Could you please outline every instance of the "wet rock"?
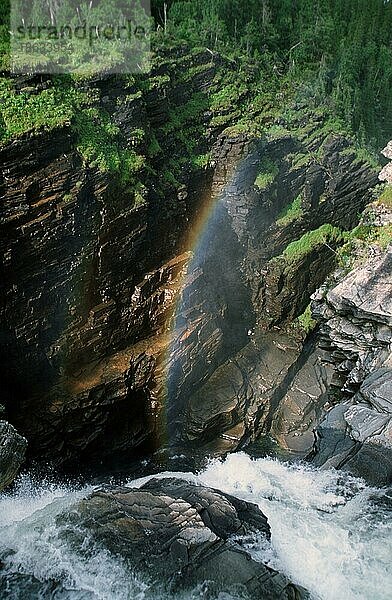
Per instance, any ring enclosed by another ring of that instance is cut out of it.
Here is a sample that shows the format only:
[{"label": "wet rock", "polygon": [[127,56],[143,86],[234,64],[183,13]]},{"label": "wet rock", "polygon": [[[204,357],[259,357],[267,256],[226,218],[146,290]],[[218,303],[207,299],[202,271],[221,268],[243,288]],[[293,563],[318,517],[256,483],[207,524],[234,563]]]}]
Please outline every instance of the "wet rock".
[{"label": "wet rock", "polygon": [[298,456],[307,456],[312,449],[314,442],[314,430],[324,416],[329,405],[329,392],[333,374],[333,367],[327,360],[328,354],[312,341],[302,352],[295,366],[293,376],[287,387],[274,414],[271,429],[271,433],[279,443],[282,448]]},{"label": "wet rock", "polygon": [[119,555],[139,571],[147,573],[151,581],[165,581],[171,591],[194,587],[207,581],[209,593],[229,592],[233,586],[247,593],[248,598],[256,598],[298,600],[309,597],[306,591],[290,583],[286,577],[261,563],[255,562],[232,538],[237,535],[244,535],[257,532],[269,539],[270,531],[266,518],[256,506],[227,495],[219,491],[193,484],[179,479],[151,479],[140,488],[109,488],[94,492],[89,498],[81,501],[58,519],[59,523],[63,528],[63,535],[74,545],[92,538],[94,543],[102,544],[114,554]]},{"label": "wet rock", "polygon": [[300,354],[300,346],[294,339],[286,334],[272,333],[255,334],[250,343],[215,371],[202,387],[190,397],[187,408],[186,419],[187,425],[184,438],[194,445],[207,445],[210,451],[222,452],[235,449],[242,445],[255,440],[257,436],[270,426],[270,421],[280,399],[281,389],[285,387],[285,380]]},{"label": "wet rock", "polygon": [[0,421],[0,492],[9,485],[10,485],[15,478],[23,462],[27,446],[27,442],[25,438],[18,434],[15,428],[6,421]]},{"label": "wet rock", "polygon": [[358,393],[355,398],[357,402],[362,400],[366,402],[377,411],[388,415],[392,415],[392,367],[378,369],[370,374],[363,382]]},{"label": "wet rock", "polygon": [[349,436],[347,432],[347,424],[343,416],[351,404],[347,403],[341,403],[329,411],[325,418],[317,429],[314,450],[314,456],[312,461],[315,466],[327,468],[338,468],[343,467],[349,458],[354,454],[358,447],[354,439]]},{"label": "wet rock", "polygon": [[382,486],[392,484],[392,419],[386,415],[382,415],[362,405],[352,405],[350,400],[333,408],[317,429],[315,448],[315,455],[312,462],[317,466],[324,468],[341,468],[355,476],[364,478],[373,485]]},{"label": "wet rock", "polygon": [[333,409],[318,428],[313,461],[318,465],[341,467],[356,475],[365,477],[371,482],[378,485],[389,484],[392,480],[392,439],[391,435],[392,403],[392,355],[391,350],[392,328],[392,247],[384,252],[378,251],[346,276],[339,279],[331,289],[319,291],[314,297],[312,306],[314,315],[320,320],[323,343],[329,352],[339,378],[334,382],[340,384],[344,402]]},{"label": "wet rock", "polygon": [[[212,155],[206,169],[184,164],[184,150],[176,133],[167,128],[171,113],[214,85],[218,66],[235,69],[235,65],[208,51],[191,52],[176,48],[176,57],[163,48],[150,76],[153,85],[131,90],[118,78],[88,81],[96,109],[104,109],[119,130],[120,145],[148,157],[148,167],[139,172],[143,198],[120,186],[117,178],[85,164],[78,152],[74,129],[68,126],[48,132],[31,133],[6,145],[0,152],[1,225],[5,227],[0,242],[3,259],[0,328],[3,342],[0,367],[7,409],[18,429],[28,438],[30,455],[46,459],[49,453],[55,462],[88,458],[97,453],[157,446],[164,436],[165,407],[169,408],[170,437],[188,431],[182,417],[195,411],[193,403],[188,412],[188,402],[216,371],[248,343],[248,329],[277,327],[303,312],[311,294],[334,266],[335,254],[324,245],[294,266],[270,264],[290,242],[326,222],[346,229],[358,222],[358,215],[370,198],[370,188],[377,178],[367,163],[353,160],[347,151],[351,144],[339,135],[324,136],[321,118],[310,114],[303,137],[296,133],[305,123],[294,123],[293,134],[256,140],[243,133],[234,136],[235,112],[223,126],[214,125],[220,115],[207,110],[200,118],[208,140],[201,139],[200,152]],[[303,199],[302,216],[285,226],[275,224],[281,212],[302,193]],[[273,162],[278,173],[268,189],[260,190],[255,184],[265,158]],[[268,409],[262,396],[259,410],[246,410],[250,425],[238,423],[244,430],[257,429]],[[152,158],[144,140],[136,147],[133,132],[144,128],[146,141],[156,137],[162,153]],[[173,345],[168,349],[168,330],[174,328],[172,316],[182,288],[186,302],[179,311]],[[199,232],[207,213],[215,227],[200,244]],[[182,165],[179,186],[167,182],[174,161]],[[175,76],[179,58],[182,70],[198,71],[191,82]],[[199,255],[192,258],[185,252],[197,238]],[[228,417],[215,429],[218,436],[227,432]],[[210,211],[222,197],[221,212]],[[164,370],[171,371],[167,387]],[[187,265],[189,278],[183,286]]]}]

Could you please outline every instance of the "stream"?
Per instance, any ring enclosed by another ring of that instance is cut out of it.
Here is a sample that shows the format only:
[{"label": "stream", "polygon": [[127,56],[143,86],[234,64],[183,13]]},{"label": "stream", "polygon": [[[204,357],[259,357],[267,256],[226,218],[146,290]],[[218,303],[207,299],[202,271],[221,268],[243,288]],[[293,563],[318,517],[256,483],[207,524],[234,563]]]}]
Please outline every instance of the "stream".
[{"label": "stream", "polygon": [[[258,505],[268,518],[272,533],[271,543],[256,535],[240,541],[254,558],[282,571],[294,581],[308,589],[314,600],[389,600],[392,596],[392,523],[390,517],[392,498],[390,491],[370,488],[364,482],[337,471],[320,470],[303,463],[286,463],[274,458],[253,458],[241,451],[222,460],[212,460],[198,473],[168,471],[136,479],[126,479],[126,485],[138,487],[152,477],[176,476],[213,487]],[[151,598],[162,600],[168,597],[158,583],[141,577],[120,560],[101,549],[83,556],[75,552],[61,536],[54,517],[94,490],[94,484],[37,482],[27,474],[20,476],[13,491],[0,495],[0,598],[22,599],[91,600],[122,600]],[[174,597],[179,600],[196,600],[204,597],[202,586]],[[219,600],[236,600],[239,595],[220,594]]]}]

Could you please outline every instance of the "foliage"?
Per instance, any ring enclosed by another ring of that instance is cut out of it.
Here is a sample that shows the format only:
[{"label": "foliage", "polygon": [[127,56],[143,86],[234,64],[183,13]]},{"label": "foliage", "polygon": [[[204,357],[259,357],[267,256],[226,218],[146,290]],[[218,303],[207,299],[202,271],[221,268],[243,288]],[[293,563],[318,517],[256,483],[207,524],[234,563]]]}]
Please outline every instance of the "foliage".
[{"label": "foliage", "polygon": [[75,89],[60,85],[45,89],[37,93],[33,90],[19,92],[14,89],[10,80],[6,78],[0,78],[0,95],[1,99],[0,110],[0,143],[6,142],[10,139],[30,131],[42,128],[49,129],[65,125],[72,120],[76,107],[88,101],[87,97]]},{"label": "foliage", "polygon": [[382,204],[387,207],[391,209],[392,209],[392,185],[387,185],[377,200],[377,204]]},{"label": "foliage", "polygon": [[370,247],[375,245],[384,250],[392,243],[392,225],[387,225],[379,226],[372,224],[360,224],[351,231],[346,233],[344,237],[345,243],[342,247],[338,249],[337,253],[339,265],[343,268],[349,270],[354,266],[358,258],[362,256],[366,257]]},{"label": "foliage", "polygon": [[[274,78],[266,65],[272,65],[283,86],[288,82],[297,87],[300,99],[317,107],[321,103],[328,104],[358,136],[361,141],[370,140],[376,147],[392,137],[392,101],[390,91],[392,83],[392,2],[381,0],[295,0],[248,0],[245,11],[242,0],[173,0],[168,2],[169,10],[166,33],[176,39],[184,39],[191,45],[208,47],[236,58],[246,56],[258,64],[260,78],[268,87]],[[153,13],[159,26],[164,26],[162,0],[154,0]]]},{"label": "foliage", "polygon": [[317,322],[312,318],[311,307],[310,303],[305,310],[297,319],[298,324],[304,333],[307,335],[316,328]]},{"label": "foliage", "polygon": [[295,220],[299,219],[302,215],[303,212],[301,206],[301,201],[302,199],[300,194],[293,201],[293,202],[283,209],[283,210],[279,215],[276,222],[277,225],[282,227],[286,226]]},{"label": "foliage", "polygon": [[208,167],[211,157],[210,153],[204,153],[206,154],[201,154],[197,156],[193,157],[192,161],[195,166],[201,168],[205,169]]},{"label": "foliage", "polygon": [[74,117],[74,126],[77,136],[77,147],[80,153],[88,164],[93,167],[97,167],[102,172],[118,172],[124,182],[131,179],[133,174],[140,170],[144,164],[144,157],[139,155],[133,150],[125,149],[121,149],[118,140],[119,132],[119,128],[111,122],[109,115],[94,107],[90,107],[77,112]]}]

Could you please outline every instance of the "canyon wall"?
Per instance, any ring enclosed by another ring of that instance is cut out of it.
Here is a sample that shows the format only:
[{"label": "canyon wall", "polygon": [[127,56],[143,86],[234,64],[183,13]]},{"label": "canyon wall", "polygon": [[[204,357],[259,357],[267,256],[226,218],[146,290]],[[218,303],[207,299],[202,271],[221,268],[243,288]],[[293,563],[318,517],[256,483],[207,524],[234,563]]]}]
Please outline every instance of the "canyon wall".
[{"label": "canyon wall", "polygon": [[147,131],[145,144],[155,138],[161,149],[141,173],[143,192],[121,185],[117,177],[88,164],[81,157],[72,125],[22,136],[1,149],[2,300],[1,319],[1,357],[2,399],[8,418],[29,441],[29,455],[59,462],[130,449],[144,452],[169,441],[224,450],[245,444],[273,427],[274,412],[298,370],[308,360],[301,351],[302,343],[276,328],[284,328],[304,311],[311,296],[335,267],[335,250],[342,241],[341,232],[355,226],[376,182],[378,173],[357,152],[353,142],[335,131],[328,118],[303,109],[287,122],[270,123],[261,136],[235,130],[223,109],[224,126],[205,108],[202,124],[207,134],[197,151],[209,154],[205,165],[182,163],[176,184],[170,176],[174,158],[179,162],[184,151],[176,128],[166,126],[198,93],[207,94],[219,69],[236,69],[217,56],[201,52],[180,57],[183,70],[196,69],[192,82],[179,78],[179,62],[169,55],[157,63],[149,80],[157,82],[136,92],[120,80],[89,81],[97,106],[103,106],[120,130],[124,145],[134,145],[133,131],[141,125]]}]

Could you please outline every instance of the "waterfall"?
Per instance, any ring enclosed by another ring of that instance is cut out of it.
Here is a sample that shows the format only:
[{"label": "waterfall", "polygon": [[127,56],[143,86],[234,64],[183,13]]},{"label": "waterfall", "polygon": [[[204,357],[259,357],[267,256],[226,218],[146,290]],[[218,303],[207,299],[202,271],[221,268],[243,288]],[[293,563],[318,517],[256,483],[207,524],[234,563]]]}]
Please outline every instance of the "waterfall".
[{"label": "waterfall", "polygon": [[[287,464],[271,458],[255,459],[244,453],[231,454],[224,460],[214,460],[199,474],[170,472],[127,481],[127,485],[138,487],[152,477],[176,476],[213,487],[258,505],[268,518],[272,533],[271,543],[256,535],[236,540],[256,559],[284,572],[295,582],[308,588],[314,600],[388,600],[392,597],[392,574],[390,568],[390,558],[392,554],[392,524],[389,518],[392,502],[388,491],[368,487],[362,480],[351,477],[341,472],[316,469],[303,463]],[[76,500],[89,494],[93,486],[52,485],[47,482],[36,484],[25,475],[20,479],[14,492],[0,496],[0,598],[52,598],[64,600],[106,599],[114,600],[145,599],[163,600],[168,597],[160,588],[131,570],[129,566],[101,548],[82,554],[62,537],[61,527],[55,521],[56,515],[70,507]],[[181,595],[182,600],[203,599],[203,589],[196,589]],[[238,600],[234,594],[231,599],[225,596],[226,600]]]}]

